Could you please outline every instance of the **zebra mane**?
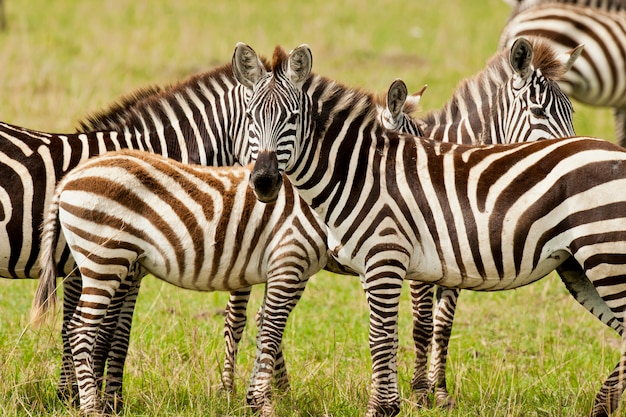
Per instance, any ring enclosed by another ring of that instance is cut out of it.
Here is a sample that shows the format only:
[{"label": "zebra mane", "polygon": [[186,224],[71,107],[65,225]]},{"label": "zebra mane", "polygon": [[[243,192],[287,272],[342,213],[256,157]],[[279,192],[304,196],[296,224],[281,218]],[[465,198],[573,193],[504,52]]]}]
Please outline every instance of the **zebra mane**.
[{"label": "zebra mane", "polygon": [[[385,97],[358,87],[350,87],[338,81],[312,73],[303,86],[304,93],[314,97],[313,105],[317,107],[320,102],[322,106],[314,109],[317,129],[325,129],[327,122],[332,121],[332,114],[342,110],[351,109],[362,112],[367,120],[373,119],[378,120],[377,116],[380,108],[385,105]],[[289,56],[282,47],[276,46],[272,57],[271,70],[277,75],[284,75],[287,68]],[[279,77],[273,77],[274,81]]]},{"label": "zebra mane", "polygon": [[130,113],[130,109],[139,103],[150,98],[158,95],[165,90],[161,87],[155,85],[153,86],[143,87],[123,96],[116,102],[110,105],[108,108],[94,112],[78,122],[77,132],[104,131],[115,130],[119,123],[125,119]]},{"label": "zebra mane", "polygon": [[[202,73],[191,76],[185,80],[162,87],[158,86],[151,86],[140,88],[122,97],[107,108],[94,112],[78,122],[77,132],[100,131],[111,131],[120,130],[124,123],[130,119],[137,110],[158,107],[161,101],[173,97],[178,93],[213,79],[232,79],[236,83],[233,75],[232,64],[228,63]],[[269,68],[268,62],[264,57],[260,57],[265,67]]]},{"label": "zebra mane", "polygon": [[[449,114],[457,114],[462,111],[461,106],[474,91],[482,91],[485,86],[500,86],[507,82],[513,73],[509,60],[510,50],[504,50],[497,53],[489,59],[485,68],[473,76],[460,81],[453,93],[452,97],[442,108],[430,111],[421,119],[425,125],[429,125],[436,121],[439,115],[445,112]],[[539,70],[548,80],[559,80],[566,72],[565,65],[558,58],[556,51],[550,46],[548,42],[540,38],[528,37],[533,47],[533,55],[532,64],[534,68]]]},{"label": "zebra mane", "polygon": [[287,68],[288,56],[287,52],[279,45],[277,45],[274,50],[272,58],[271,67],[272,72],[279,74],[283,74]]}]

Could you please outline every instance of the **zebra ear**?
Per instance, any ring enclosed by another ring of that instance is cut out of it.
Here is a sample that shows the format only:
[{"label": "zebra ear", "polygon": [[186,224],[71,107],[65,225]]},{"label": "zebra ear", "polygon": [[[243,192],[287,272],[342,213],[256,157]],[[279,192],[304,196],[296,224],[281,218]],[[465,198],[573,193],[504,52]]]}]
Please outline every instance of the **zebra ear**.
[{"label": "zebra ear", "polygon": [[531,65],[533,54],[533,49],[531,44],[526,38],[519,38],[512,44],[510,55],[510,63],[514,71],[520,75],[523,80],[529,75],[532,70]]},{"label": "zebra ear", "polygon": [[579,44],[577,47],[562,54],[560,58],[564,64],[566,71],[569,71],[572,67],[577,58],[580,56],[584,48],[584,44]]},{"label": "zebra ear", "polygon": [[266,72],[263,64],[253,49],[249,46],[240,42],[236,46],[232,61],[233,73],[238,82],[251,90],[258,81]]},{"label": "zebra ear", "polygon": [[420,90],[414,93],[407,97],[406,102],[406,104],[412,106],[410,107],[416,108],[419,104],[421,100],[421,98],[428,86],[424,85]]},{"label": "zebra ear", "polygon": [[304,83],[308,78],[310,74],[312,66],[312,54],[309,45],[303,44],[294,49],[289,54],[288,69],[287,73],[293,83],[300,89]]},{"label": "zebra ear", "polygon": [[391,85],[388,90],[386,101],[387,108],[394,119],[398,117],[401,112],[407,98],[408,94],[408,90],[404,81],[400,79],[396,79]]}]

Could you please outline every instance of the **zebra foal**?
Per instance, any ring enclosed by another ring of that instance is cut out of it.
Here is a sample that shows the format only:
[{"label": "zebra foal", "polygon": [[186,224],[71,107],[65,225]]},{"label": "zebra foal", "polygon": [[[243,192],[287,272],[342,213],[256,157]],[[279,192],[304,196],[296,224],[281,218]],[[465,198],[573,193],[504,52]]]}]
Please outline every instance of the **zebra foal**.
[{"label": "zebra foal", "polygon": [[289,55],[276,50],[271,73],[254,65],[254,51],[245,44],[236,45],[232,66],[239,81],[253,91],[247,107],[251,117],[249,136],[256,161],[249,180],[257,199],[268,202],[276,200],[284,175],[328,227],[328,243],[331,256],[360,275],[370,309],[370,349],[372,357],[372,384],[367,416],[392,416],[400,412],[396,358],[398,345],[397,316],[403,279],[435,283],[448,287],[488,291],[512,289],[532,283],[556,269],[570,291],[581,296],[577,300],[596,317],[623,336],[619,362],[599,390],[591,413],[593,417],[608,416],[616,409],[625,386],[626,344],[623,325],[626,297],[626,197],[615,191],[626,189],[626,150],[601,139],[579,137],[492,146],[457,145],[437,142],[383,130],[376,122],[372,98],[362,92],[335,84],[335,93],[325,100],[311,101],[301,89],[311,73],[312,53],[306,44],[295,48]]},{"label": "zebra foal", "polygon": [[41,277],[33,305],[35,322],[54,303],[57,272],[55,263],[59,233],[65,238],[81,274],[82,288],[78,304],[67,328],[78,382],[81,412],[103,412],[97,392],[93,363],[93,351],[99,328],[114,295],[127,278],[138,280],[148,273],[182,288],[204,291],[230,291],[266,282],[266,297],[257,344],[257,354],[250,386],[251,393],[269,386],[287,317],[300,297],[309,277],[326,265],[326,228],[290,187],[286,187],[274,204],[259,203],[248,186],[249,167],[216,168],[186,165],[155,155],[138,151],[122,151],[89,160],[65,176],[58,186],[45,219],[42,232]]}]

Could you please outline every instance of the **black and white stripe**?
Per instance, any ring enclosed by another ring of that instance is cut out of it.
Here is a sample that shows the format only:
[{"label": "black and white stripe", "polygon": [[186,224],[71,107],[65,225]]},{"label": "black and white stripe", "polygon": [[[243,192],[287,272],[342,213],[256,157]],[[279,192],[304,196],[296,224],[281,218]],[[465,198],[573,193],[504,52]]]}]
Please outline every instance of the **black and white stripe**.
[{"label": "black and white stripe", "polygon": [[[626,188],[626,150],[604,140],[591,138],[567,138],[504,145],[476,146],[441,143],[383,130],[376,121],[372,96],[335,84],[327,99],[312,101],[301,91],[311,69],[312,56],[309,47],[303,44],[288,54],[276,52],[271,73],[248,71],[241,83],[255,88],[249,102],[250,138],[258,141],[255,166],[250,176],[257,198],[268,201],[277,191],[270,186],[284,172],[303,198],[327,224],[329,250],[340,263],[360,274],[370,308],[370,348],[372,357],[373,377],[367,416],[386,416],[398,414],[400,403],[396,368],[398,306],[403,279],[422,281],[447,287],[480,290],[507,290],[532,283],[556,268],[572,293],[584,294],[586,308],[622,336],[626,301],[626,199],[617,191]],[[624,386],[623,375],[626,370],[626,350],[622,349],[621,359],[596,396],[592,417],[607,416],[617,408]],[[299,114],[294,121],[286,109]]]}]

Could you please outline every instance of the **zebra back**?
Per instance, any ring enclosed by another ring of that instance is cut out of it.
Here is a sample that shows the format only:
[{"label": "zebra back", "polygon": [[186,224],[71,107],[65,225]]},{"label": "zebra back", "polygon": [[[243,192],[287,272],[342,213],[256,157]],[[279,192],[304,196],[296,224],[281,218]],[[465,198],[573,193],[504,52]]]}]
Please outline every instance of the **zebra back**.
[{"label": "zebra back", "polygon": [[510,16],[511,17],[530,8],[540,5],[549,4],[567,4],[607,11],[616,12],[626,9],[626,0],[505,0],[512,8],[512,12]]}]

